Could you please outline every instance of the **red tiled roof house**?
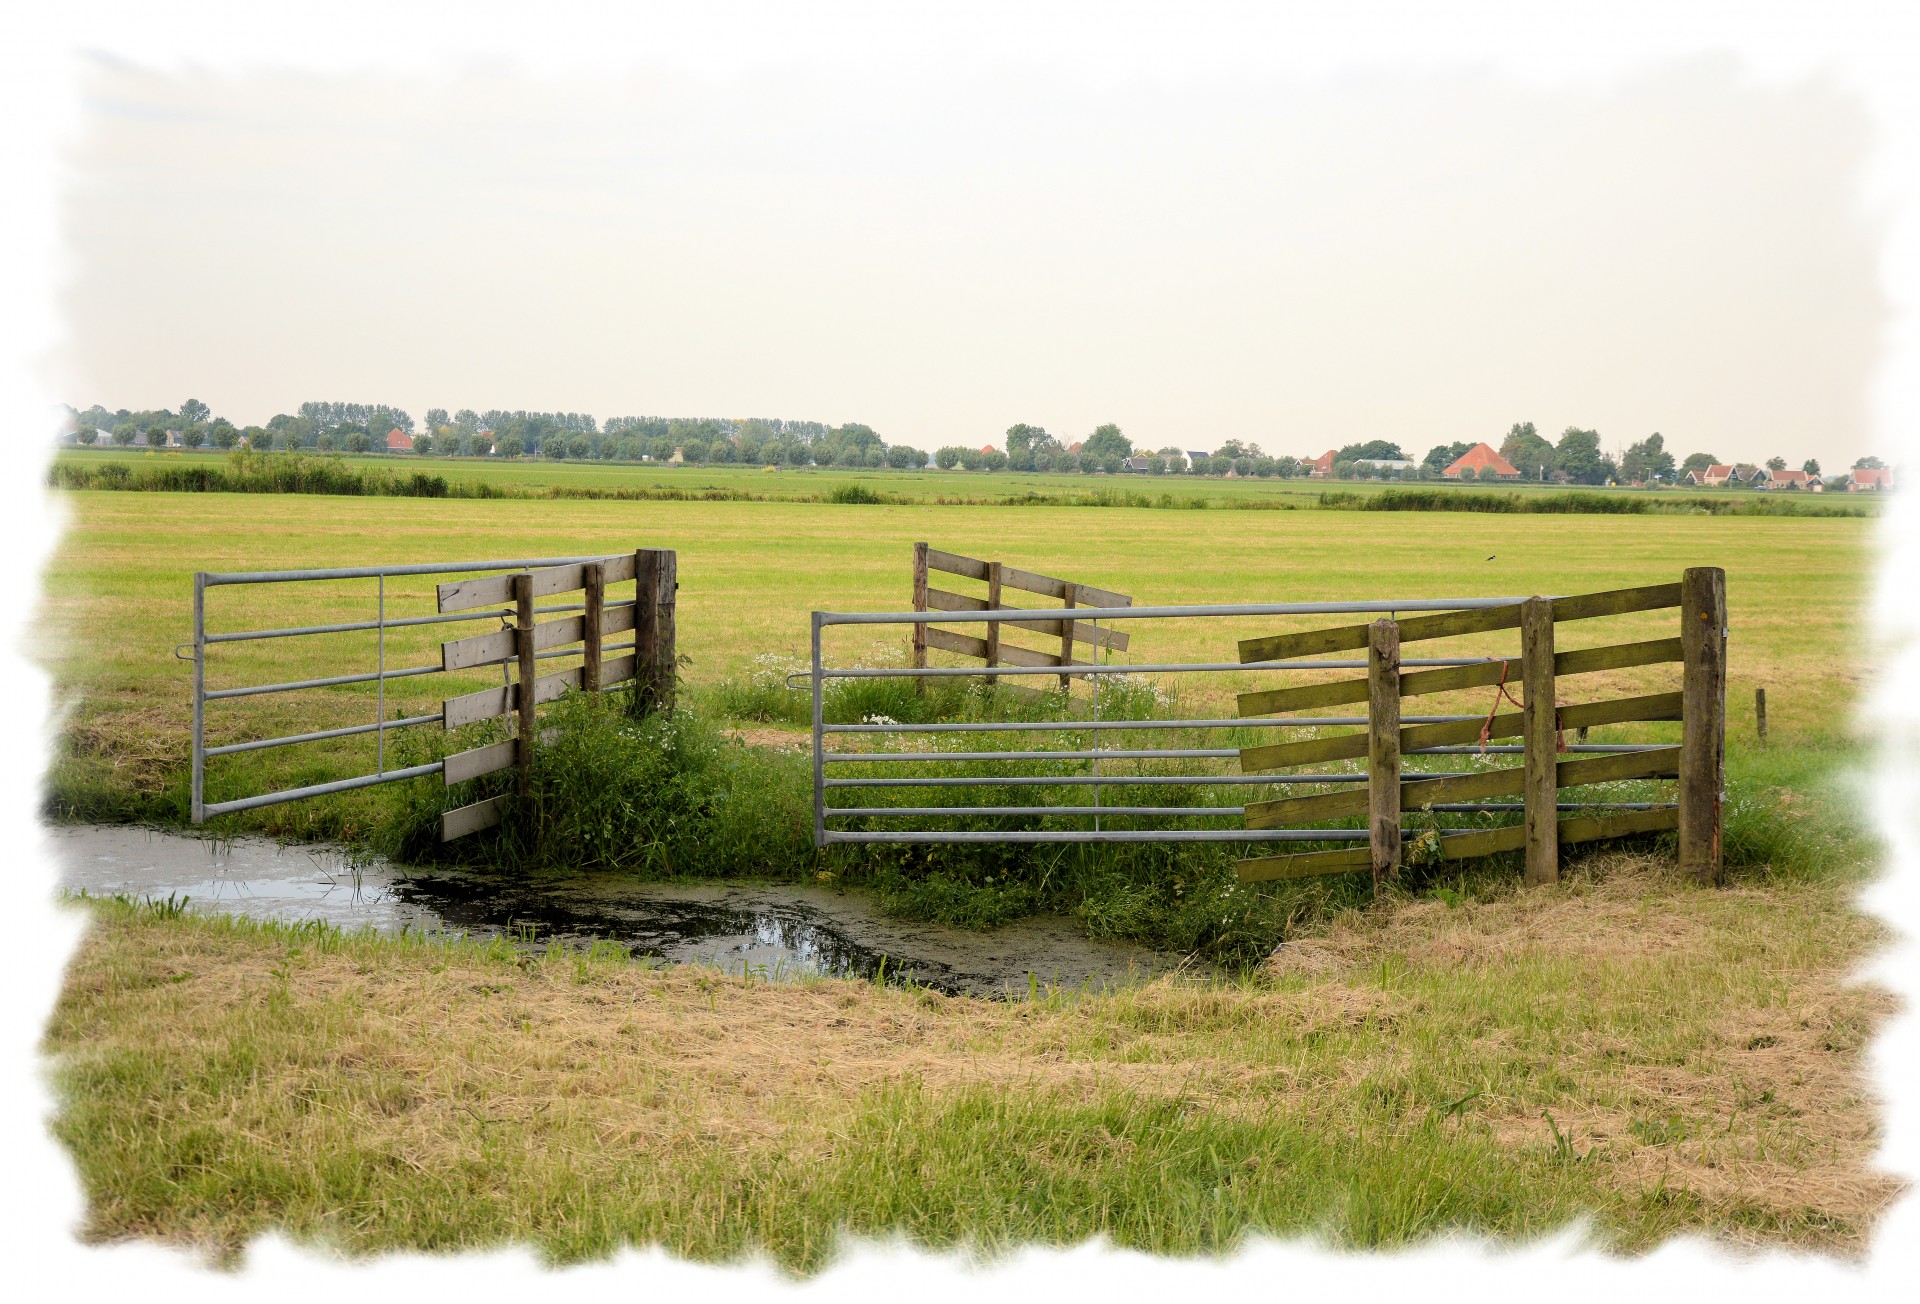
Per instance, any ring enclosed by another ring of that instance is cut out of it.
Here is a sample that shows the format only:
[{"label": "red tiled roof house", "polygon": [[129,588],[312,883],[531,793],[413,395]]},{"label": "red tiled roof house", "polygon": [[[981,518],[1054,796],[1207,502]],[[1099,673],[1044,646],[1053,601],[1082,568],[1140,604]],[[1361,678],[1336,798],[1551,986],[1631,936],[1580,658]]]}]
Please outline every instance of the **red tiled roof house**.
[{"label": "red tiled roof house", "polygon": [[413,448],[413,437],[396,427],[389,431],[386,437],[386,452],[411,452]]},{"label": "red tiled roof house", "polygon": [[1336,451],[1331,449],[1319,457],[1308,460],[1306,464],[1309,478],[1324,478],[1331,475]]},{"label": "red tiled roof house", "polygon": [[1891,489],[1893,485],[1893,472],[1889,469],[1854,468],[1850,471],[1847,492],[1881,491]]},{"label": "red tiled roof house", "polygon": [[1499,479],[1518,479],[1521,473],[1497,451],[1485,442],[1480,442],[1442,471],[1443,478],[1460,479],[1469,477],[1478,478],[1484,468],[1491,467]]}]

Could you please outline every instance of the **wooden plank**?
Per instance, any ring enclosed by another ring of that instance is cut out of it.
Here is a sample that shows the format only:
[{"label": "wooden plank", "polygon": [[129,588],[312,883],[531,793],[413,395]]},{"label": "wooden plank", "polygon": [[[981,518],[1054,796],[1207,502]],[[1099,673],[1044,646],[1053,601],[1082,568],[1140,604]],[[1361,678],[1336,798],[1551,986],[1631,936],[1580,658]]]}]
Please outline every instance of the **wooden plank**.
[{"label": "wooden plank", "polygon": [[[987,654],[987,645],[985,640],[955,633],[935,626],[927,626],[927,642],[930,647],[984,660]],[[1057,654],[1039,652],[1015,645],[1001,644],[1000,661],[1007,665],[1043,667],[1061,665]],[[1084,659],[1076,659],[1075,664],[1092,664]]]},{"label": "wooden plank", "polygon": [[447,842],[500,823],[511,797],[503,795],[444,812],[441,817],[440,841]]},{"label": "wooden plank", "polygon": [[[1635,779],[1675,777],[1679,760],[1678,747],[1666,747],[1642,752],[1618,753],[1558,761],[1554,778],[1559,789]],[[1401,788],[1401,810],[1410,811],[1437,804],[1474,801],[1524,792],[1525,768],[1518,767],[1430,779],[1404,779]],[[1309,826],[1326,820],[1365,816],[1368,808],[1368,793],[1357,786],[1349,790],[1247,804],[1246,828],[1255,829]]]},{"label": "wooden plank", "polygon": [[[1003,586],[1055,598],[1063,598],[1069,581],[1003,566],[1001,570],[1001,582]],[[1101,607],[1129,607],[1133,605],[1131,596],[1082,583],[1075,583],[1081,605]]]},{"label": "wooden plank", "polygon": [[[518,770],[518,791],[523,798],[530,792],[536,726],[537,678],[535,607],[533,574],[515,575],[513,584],[517,613],[516,645],[518,668],[517,683],[523,687],[516,696],[517,724],[515,764]],[[523,686],[535,683],[535,691],[529,692]]]},{"label": "wooden plank", "polygon": [[[1366,647],[1368,626],[1363,624],[1243,640],[1238,644],[1241,662],[1295,659],[1324,653]],[[1593,618],[1680,605],[1680,584],[1674,583],[1564,597],[1553,601],[1555,621]],[[1402,643],[1519,628],[1520,603],[1503,606],[1410,617],[1400,622]]]},{"label": "wooden plank", "polygon": [[[469,669],[499,663],[517,658],[517,636],[512,627],[442,643],[442,669],[447,671]],[[535,641],[537,652],[583,641],[587,626],[584,616],[571,616],[541,623],[536,626]],[[601,634],[615,634],[632,629],[636,620],[632,606],[624,605],[602,611]]]},{"label": "wooden plank", "polygon": [[[1075,636],[1079,641],[1119,650],[1127,649],[1129,636],[1125,632],[1107,628],[1095,629],[1090,622],[1076,622],[1059,619],[1029,619],[1001,621],[1004,626],[1055,636],[1061,635],[1065,626],[1075,626]],[[968,611],[984,611],[990,609],[987,600],[930,588],[925,595],[926,605],[915,610]],[[999,609],[1035,616],[1045,615],[1045,609],[1006,606],[1004,602]]]},{"label": "wooden plank", "polygon": [[[1367,700],[1367,680],[1353,679],[1319,684],[1238,694],[1238,714],[1244,718]],[[1669,638],[1556,653],[1554,675],[1563,676],[1682,660],[1681,639]],[[1409,672],[1401,676],[1401,696],[1405,697],[1497,685],[1502,682],[1518,683],[1521,678],[1521,659],[1513,658],[1473,665]]]},{"label": "wooden plank", "polygon": [[[1242,771],[1249,773],[1290,767],[1311,762],[1358,758],[1367,754],[1366,733],[1352,734],[1243,748],[1241,752]],[[1682,694],[1666,693],[1568,706],[1559,710],[1560,724],[1564,728],[1680,718]],[[1421,748],[1476,743],[1483,722],[1469,720],[1448,723],[1412,726],[1401,730],[1401,749],[1403,753]],[[1488,741],[1520,735],[1522,717],[1517,713],[1494,715]]]},{"label": "wooden plank", "polygon": [[1368,737],[1369,843],[1375,890],[1398,873],[1401,858],[1400,791],[1400,649],[1397,624],[1384,618],[1370,627],[1368,680],[1370,685]]},{"label": "wooden plank", "polygon": [[1356,848],[1250,858],[1239,861],[1236,868],[1238,881],[1245,883],[1293,879],[1339,873],[1368,870],[1371,865],[1371,850],[1365,846]]},{"label": "wooden plank", "polygon": [[517,740],[508,740],[450,755],[445,758],[442,777],[445,786],[450,787],[483,775],[511,767],[515,762],[517,754]]},{"label": "wooden plank", "polygon": [[[507,684],[444,700],[442,709],[445,728],[452,729],[483,720],[516,713],[518,709],[518,684]],[[567,688],[579,689],[580,684],[580,667],[538,677],[534,682],[536,704],[557,699]],[[610,671],[617,661],[603,667],[603,671]],[[610,673],[602,678],[611,681]]]},{"label": "wooden plank", "polygon": [[1688,568],[1683,578],[1682,633],[1685,648],[1681,778],[1679,788],[1680,867],[1702,882],[1719,882],[1722,877],[1721,829],[1724,780],[1725,663],[1726,623],[1725,572],[1718,567]]},{"label": "wooden plank", "polygon": [[648,708],[644,681],[647,668],[652,662],[657,634],[658,605],[654,600],[657,588],[658,554],[656,550],[640,549],[634,553],[635,575],[635,670],[636,686],[631,699],[631,708],[635,715],[643,714]]},{"label": "wooden plank", "polygon": [[[989,563],[936,549],[926,548],[925,552],[926,566],[930,569],[984,581],[987,577]],[[917,551],[925,545],[915,545]]]},{"label": "wooden plank", "polygon": [[[438,610],[443,614],[486,606],[503,604],[513,600],[513,581],[516,574],[529,573],[534,576],[535,598],[578,590],[584,587],[583,564],[572,564],[527,572],[516,572],[444,583],[437,586]],[[633,578],[630,556],[604,558],[607,582],[614,583]]]},{"label": "wooden plank", "polygon": [[[1678,812],[1674,807],[1643,811],[1625,811],[1602,816],[1570,818],[1559,822],[1556,828],[1557,843],[1561,846],[1672,829],[1678,827]],[[1527,842],[1525,824],[1516,824],[1496,829],[1442,836],[1439,844],[1443,855],[1448,860],[1465,860],[1502,852],[1522,850]]]},{"label": "wooden plank", "polygon": [[1537,596],[1523,603],[1521,628],[1524,695],[1522,728],[1524,784],[1523,793],[1526,860],[1524,880],[1531,885],[1553,884],[1559,881],[1557,827],[1557,742],[1554,622],[1551,602]]}]

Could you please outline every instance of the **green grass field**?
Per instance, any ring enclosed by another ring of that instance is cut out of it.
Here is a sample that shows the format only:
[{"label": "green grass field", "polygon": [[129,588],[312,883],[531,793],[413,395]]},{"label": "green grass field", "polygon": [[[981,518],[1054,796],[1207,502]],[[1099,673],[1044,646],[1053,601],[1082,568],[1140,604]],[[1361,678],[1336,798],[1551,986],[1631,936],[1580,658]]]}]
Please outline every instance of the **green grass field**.
[{"label": "green grass field", "polygon": [[[834,467],[777,468],[719,464],[679,466],[644,463],[337,454],[350,467],[443,476],[452,486],[483,483],[529,490],[605,491],[637,487],[667,488],[693,493],[711,490],[742,492],[771,499],[813,500],[844,486],[858,485],[881,494],[929,503],[1003,500],[1119,491],[1171,498],[1173,505],[1312,506],[1323,492],[1338,491],[1369,495],[1405,485],[1388,481],[1082,474],[857,469]],[[229,454],[217,450],[117,448],[61,449],[57,460],[72,466],[225,466]],[[1695,496],[1737,502],[1769,498],[1749,490],[1644,491],[1629,488],[1573,487],[1573,492],[1618,497],[1664,499]],[[1771,495],[1792,505],[1835,506],[1864,512],[1876,509],[1872,495],[1804,494]],[[1567,492],[1566,486],[1519,482],[1496,484],[1425,482],[1417,486],[1539,495]]]},{"label": "green grass field", "polygon": [[[1228,1248],[1247,1233],[1323,1231],[1345,1245],[1395,1245],[1457,1227],[1525,1237],[1593,1212],[1604,1243],[1632,1251],[1682,1231],[1857,1254],[1895,1185],[1869,1167],[1878,1127],[1860,1056],[1889,999],[1847,980],[1880,937],[1851,904],[1874,856],[1841,792],[1859,683],[1874,522],[1858,519],[1232,512],[796,502],[534,501],[82,492],[64,495],[70,526],[46,573],[41,650],[70,716],[51,787],[78,814],[140,811],[140,794],[178,793],[187,763],[189,669],[171,650],[190,636],[191,572],[678,549],[679,635],[689,700],[718,717],[768,658],[804,657],[810,611],[906,608],[913,541],[1116,588],[1151,604],[1585,592],[1671,580],[1690,564],[1728,569],[1732,885],[1711,890],[1678,881],[1654,848],[1573,857],[1561,889],[1528,892],[1499,864],[1397,889],[1255,894],[1276,960],[1230,981],[1002,1005],[832,982],[778,988],[555,955],[532,965],[505,954],[226,925],[154,910],[103,907],[48,1035],[66,1102],[56,1124],[87,1181],[93,1238],[153,1237],[227,1254],[269,1227],[363,1252],[532,1241],[560,1260],[656,1242],[705,1258],[765,1249],[800,1271],[825,1261],[838,1228],[990,1249],[1099,1234],[1161,1253]],[[1169,939],[1226,889],[1147,877],[1088,882],[1074,909],[1091,930]],[[371,582],[320,590],[215,590],[210,626],[248,628],[369,617]],[[211,660],[214,686],[372,668],[368,637],[222,647]],[[370,693],[328,689],[214,716],[213,741],[372,717]],[[1289,626],[1262,621],[1141,633],[1127,659],[1232,660],[1235,637]],[[1658,613],[1567,626],[1562,647],[1662,636],[1675,617]],[[359,758],[344,748],[231,778],[311,781]],[[835,659],[902,659],[904,639],[855,631],[835,639]],[[389,644],[389,665],[430,662],[439,630]],[[338,834],[308,802],[265,828]],[[1229,713],[1225,682],[1180,697],[1196,714]],[[430,611],[427,587],[395,581],[389,611]],[[805,758],[749,747],[768,777],[797,772]],[[1754,740],[1752,689],[1769,690],[1771,743]],[[1661,669],[1595,677],[1607,696]],[[875,876],[901,909],[939,910]],[[390,710],[429,706],[396,691]]]}]

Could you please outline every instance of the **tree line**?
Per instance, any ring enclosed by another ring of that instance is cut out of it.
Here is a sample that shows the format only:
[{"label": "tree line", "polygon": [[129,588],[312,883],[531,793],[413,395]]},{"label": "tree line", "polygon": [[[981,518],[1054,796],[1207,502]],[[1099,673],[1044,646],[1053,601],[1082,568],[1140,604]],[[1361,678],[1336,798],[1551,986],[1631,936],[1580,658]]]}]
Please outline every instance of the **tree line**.
[{"label": "tree line", "polygon": [[[1016,423],[1004,431],[1004,447],[949,445],[929,455],[908,444],[887,444],[871,426],[764,418],[734,419],[625,416],[599,422],[589,413],[429,408],[422,428],[398,405],[309,401],[260,425],[240,426],[214,414],[206,403],[189,398],[176,410],[68,409],[66,427],[81,444],[165,446],[172,431],[184,446],[361,453],[386,450],[389,431],[407,433],[415,454],[667,462],[914,469],[927,466],[978,471],[1181,474],[1287,478],[1309,474],[1314,458],[1266,454],[1257,443],[1229,438],[1210,452],[1175,448],[1137,449],[1116,423],[1101,424],[1083,440],[1067,443],[1036,424]],[[1708,451],[1677,460],[1658,431],[1628,446],[1618,458],[1602,449],[1598,431],[1568,426],[1555,441],[1541,436],[1532,422],[1513,423],[1497,450],[1523,480],[1573,484],[1674,483],[1721,462]],[[1394,441],[1376,438],[1335,449],[1329,473],[1335,479],[1433,480],[1474,447],[1466,441],[1435,445],[1417,463]],[[1822,474],[1817,459],[1805,459],[1800,468],[1812,477]],[[1777,455],[1764,463],[1770,471],[1785,470],[1788,462]],[[1864,457],[1854,467],[1882,467],[1878,458]],[[1487,467],[1476,478],[1502,478]]]}]

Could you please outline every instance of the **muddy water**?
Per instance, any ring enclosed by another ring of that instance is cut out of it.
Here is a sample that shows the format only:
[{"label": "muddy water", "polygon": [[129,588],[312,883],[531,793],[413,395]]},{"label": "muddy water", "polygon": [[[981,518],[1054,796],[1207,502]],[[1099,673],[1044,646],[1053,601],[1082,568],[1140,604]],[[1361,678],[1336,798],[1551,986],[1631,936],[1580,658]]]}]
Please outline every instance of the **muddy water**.
[{"label": "muddy water", "polygon": [[1064,919],[1028,919],[984,934],[886,918],[860,894],[777,885],[647,885],[612,876],[516,876],[402,866],[350,857],[335,847],[287,847],[256,837],[220,842],[135,828],[81,826],[48,830],[65,889],[159,899],[186,897],[193,908],[289,922],[317,920],[347,928],[453,932],[481,938],[504,936],[529,946],[613,941],[637,955],[677,963],[699,963],[777,980],[816,975],[911,981],[955,994],[1024,995],[1036,986],[1107,987],[1141,980],[1173,966],[1175,958],[1140,948],[1094,942]]}]

